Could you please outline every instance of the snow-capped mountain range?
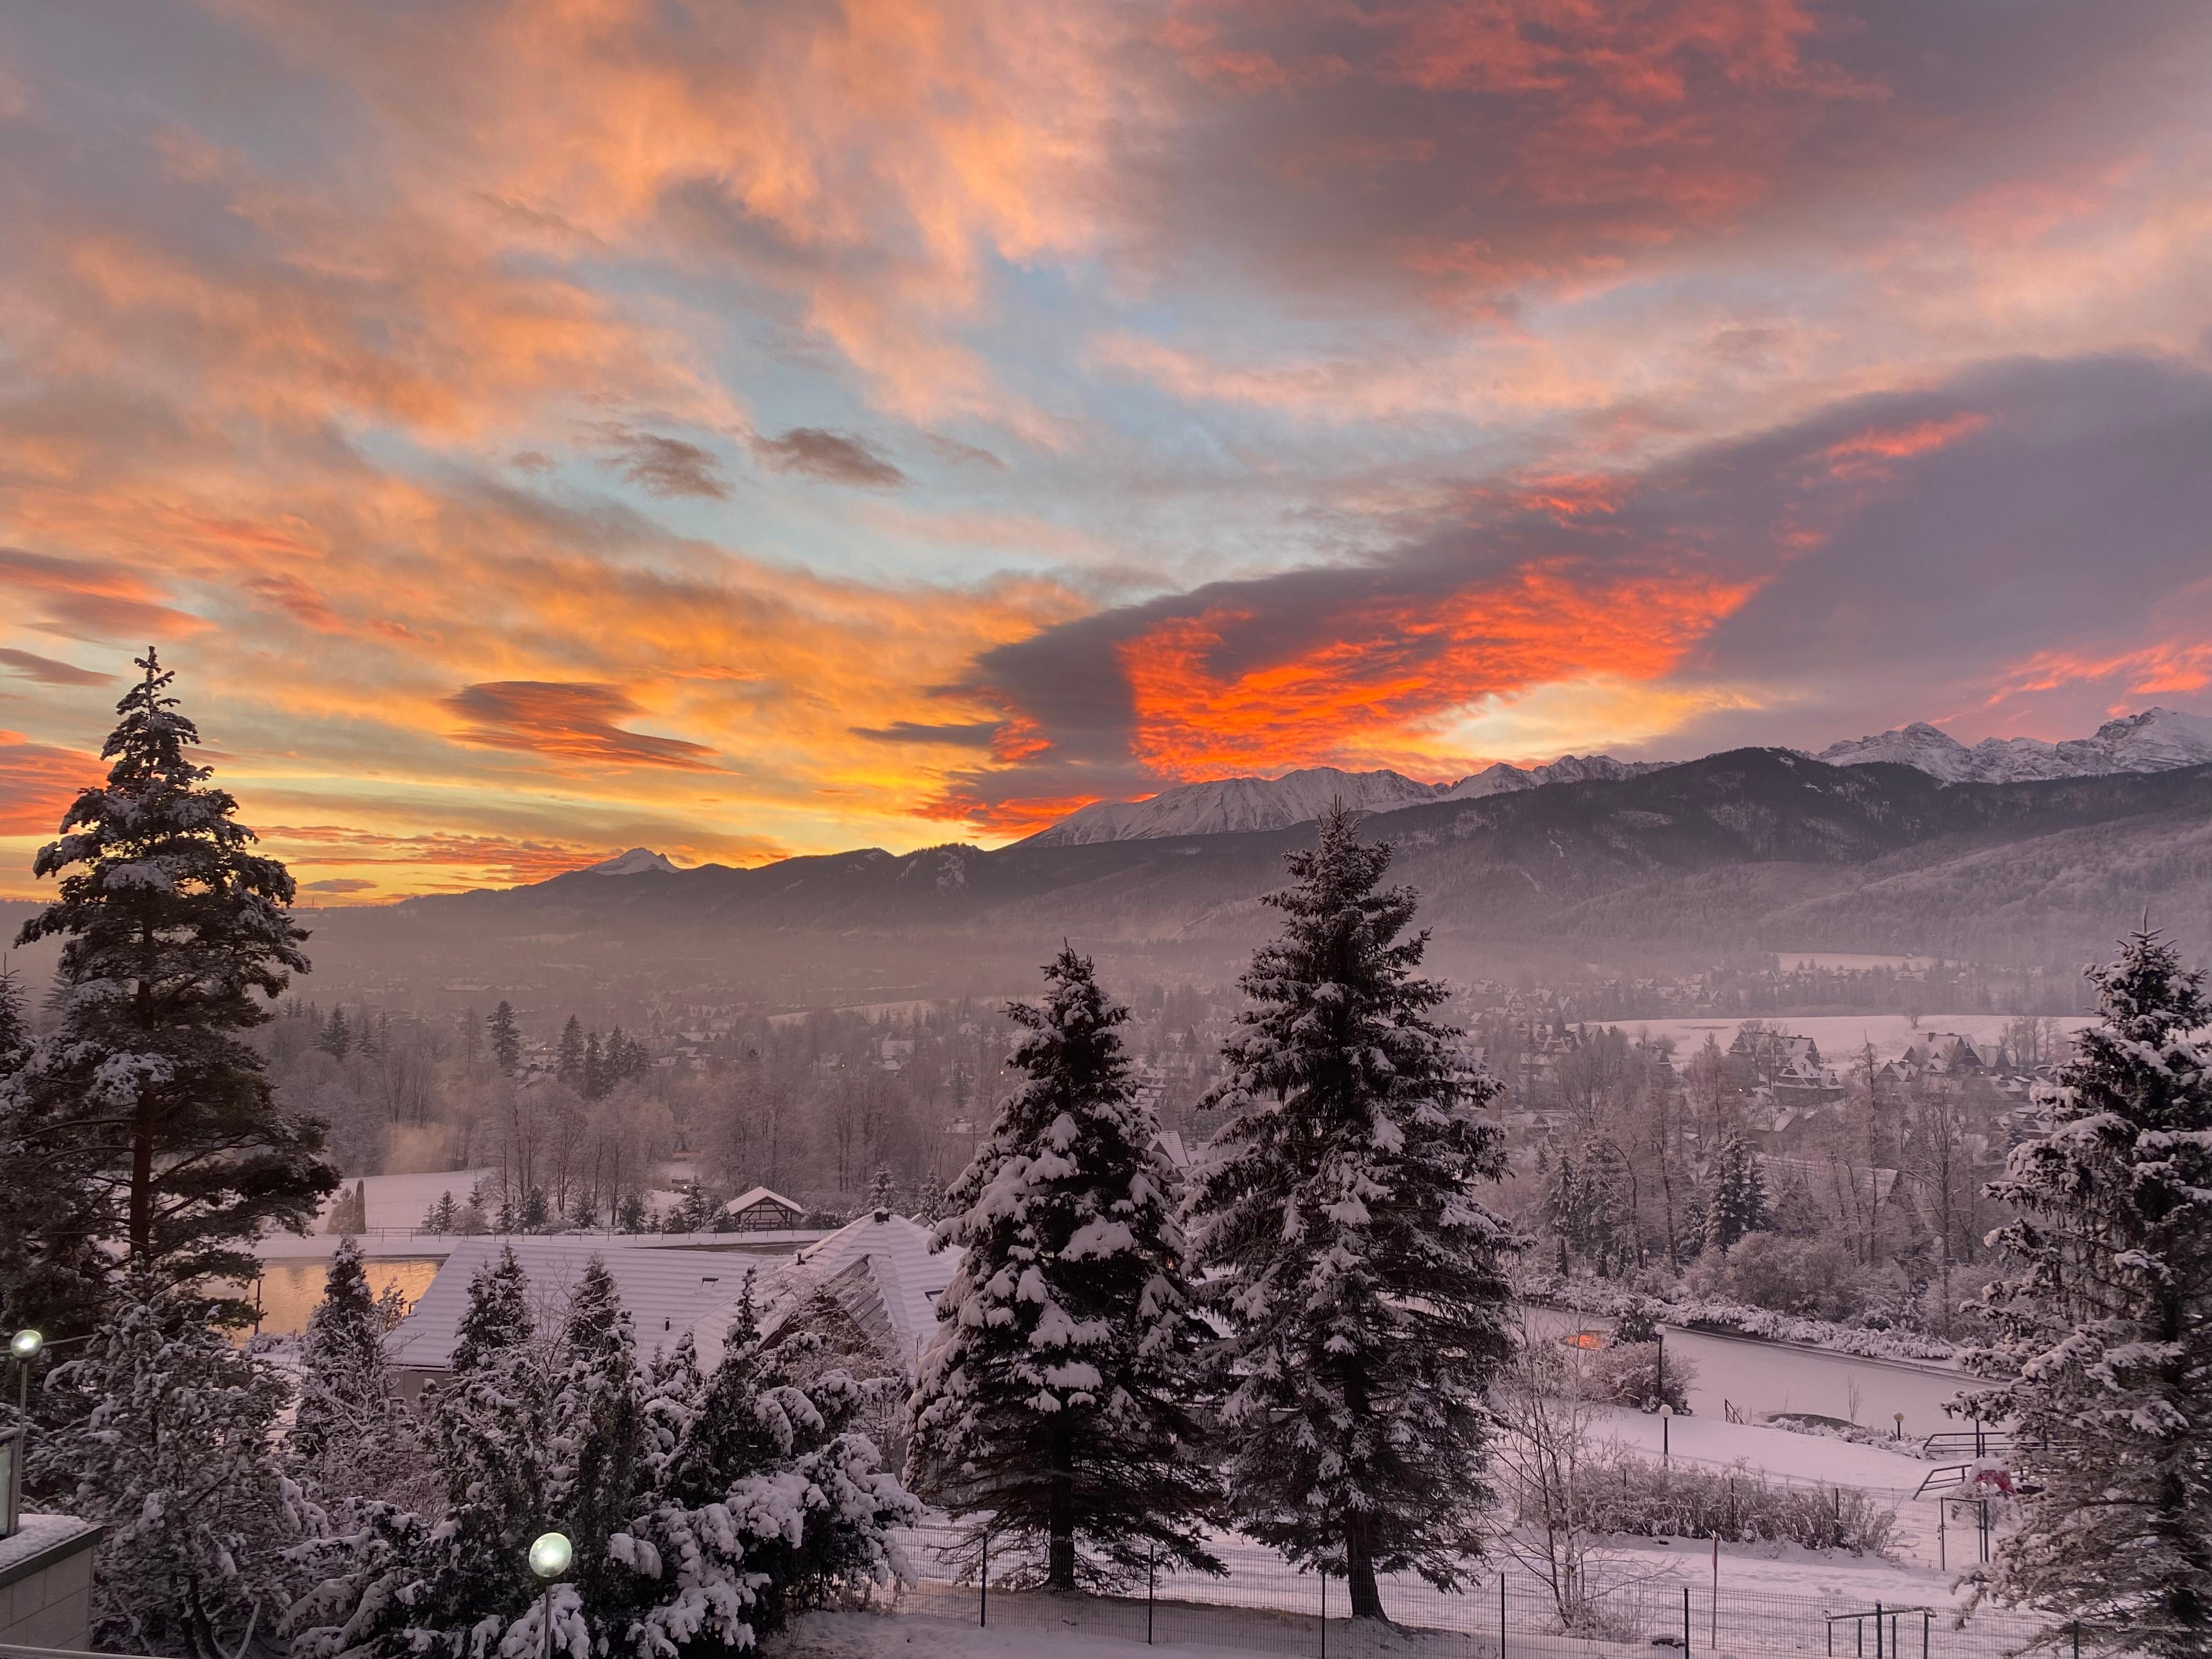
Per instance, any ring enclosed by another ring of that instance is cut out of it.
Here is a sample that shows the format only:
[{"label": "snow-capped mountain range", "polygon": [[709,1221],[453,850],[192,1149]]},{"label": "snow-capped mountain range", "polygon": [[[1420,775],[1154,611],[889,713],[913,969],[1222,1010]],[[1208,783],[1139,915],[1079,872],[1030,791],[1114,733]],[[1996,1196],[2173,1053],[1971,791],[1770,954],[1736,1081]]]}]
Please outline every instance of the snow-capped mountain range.
[{"label": "snow-capped mountain range", "polygon": [[1182,786],[1140,802],[1097,802],[1028,839],[1028,846],[1079,845],[1116,841],[1276,830],[1316,818],[1335,799],[1364,812],[1387,811],[1416,805],[1516,792],[1547,783],[1627,778],[1657,769],[1668,763],[1622,762],[1605,756],[1569,757],[1526,770],[1499,763],[1453,783],[1425,784],[1387,769],[1358,774],[1326,767],[1293,771],[1276,779],[1241,777]]},{"label": "snow-capped mountain range", "polygon": [[[1454,783],[1426,784],[1389,770],[1354,773],[1331,768],[1306,769],[1276,778],[1242,777],[1181,786],[1139,802],[1096,802],[1028,839],[1026,845],[1048,846],[1275,830],[1315,819],[1334,799],[1366,812],[1522,791],[1556,782],[1622,779],[1655,771],[1671,763],[1628,762],[1595,754],[1522,769],[1499,763]],[[1835,766],[1888,762],[1913,767],[1946,783],[1999,783],[2163,770],[2212,763],[2212,719],[2160,708],[2108,721],[2089,738],[2051,743],[2032,738],[1989,739],[1970,748],[1924,721],[1833,745],[1811,757]]]},{"label": "snow-capped mountain range", "polygon": [[2108,721],[2092,737],[2052,743],[2028,738],[1989,738],[1970,748],[1929,724],[1917,722],[1881,734],[1833,744],[1814,757],[1836,766],[1883,762],[1910,765],[1945,782],[2005,783],[2122,773],[2148,773],[2212,763],[2212,719],[2158,708]]}]

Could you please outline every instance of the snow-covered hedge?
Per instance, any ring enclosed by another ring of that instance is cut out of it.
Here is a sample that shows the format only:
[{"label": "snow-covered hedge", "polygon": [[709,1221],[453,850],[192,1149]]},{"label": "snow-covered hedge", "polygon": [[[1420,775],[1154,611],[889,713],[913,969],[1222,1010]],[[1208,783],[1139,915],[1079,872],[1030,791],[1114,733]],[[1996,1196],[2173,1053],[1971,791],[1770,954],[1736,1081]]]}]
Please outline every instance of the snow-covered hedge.
[{"label": "snow-covered hedge", "polygon": [[1831,1486],[1793,1486],[1767,1482],[1756,1473],[1658,1468],[1631,1453],[1621,1452],[1584,1467],[1576,1487],[1577,1521],[1592,1532],[1619,1535],[1723,1539],[1736,1542],[1775,1541],[1879,1556],[1887,1551],[1895,1528],[1896,1511],[1856,1488]]},{"label": "snow-covered hedge", "polygon": [[[1799,1344],[1862,1357],[1942,1361],[1955,1358],[1955,1345],[1922,1334],[1898,1329],[1871,1329],[1779,1313],[1746,1304],[1697,1298],[1678,1292],[1659,1296],[1664,1322],[1683,1328]],[[1539,1304],[1607,1316],[1613,1315],[1630,1293],[1615,1282],[1539,1273],[1523,1278],[1520,1288],[1524,1298]]]}]

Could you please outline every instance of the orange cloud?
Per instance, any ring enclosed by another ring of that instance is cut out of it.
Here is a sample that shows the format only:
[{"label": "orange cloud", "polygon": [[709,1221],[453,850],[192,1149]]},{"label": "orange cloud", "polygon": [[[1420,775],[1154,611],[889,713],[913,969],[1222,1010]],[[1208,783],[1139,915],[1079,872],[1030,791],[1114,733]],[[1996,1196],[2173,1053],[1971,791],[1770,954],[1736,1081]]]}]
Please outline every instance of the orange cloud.
[{"label": "orange cloud", "polygon": [[1930,418],[1899,427],[1870,428],[1829,446],[1824,452],[1832,475],[1844,479],[1885,478],[1893,476],[1887,462],[1904,459],[1937,451],[1988,426],[1988,416],[1978,412],[1964,412],[1952,416]]},{"label": "orange cloud", "polygon": [[[1990,707],[2020,694],[2051,691],[2071,684],[2117,680],[2120,692],[2128,699],[2195,693],[2212,685],[2212,645],[2199,638],[2172,639],[2131,650],[2104,653],[2062,651],[2041,653],[2002,670],[2002,684],[1987,701]],[[2111,713],[2132,712],[2129,706],[2115,705]]]},{"label": "orange cloud", "polygon": [[782,290],[809,328],[845,353],[888,406],[920,416],[967,410],[1035,423],[956,334],[982,302],[988,263],[1082,250],[1097,240],[1103,174],[1116,127],[1139,98],[1109,61],[1119,33],[1112,19],[1036,0],[858,0],[834,8],[769,5],[674,10],[647,0],[518,8],[487,0],[454,0],[433,14],[335,9],[304,0],[241,0],[234,9],[290,55],[352,88],[382,117],[390,145],[431,191],[465,176],[484,234],[537,253],[642,252],[744,271]]},{"label": "orange cloud", "polygon": [[102,781],[105,770],[96,757],[35,742],[13,732],[0,731],[0,835],[56,835],[60,820],[80,791]]},{"label": "orange cloud", "polygon": [[[341,825],[270,825],[259,832],[265,845],[288,857],[302,872],[325,867],[461,868],[471,872],[477,880],[509,884],[540,881],[602,860],[621,848],[567,840],[525,838],[449,832],[392,834]],[[367,890],[364,887],[349,887],[349,893]]]},{"label": "orange cloud", "polygon": [[1081,794],[1046,798],[1029,798],[988,801],[965,789],[952,791],[927,804],[922,811],[933,818],[966,824],[989,836],[1018,839],[1037,832],[1100,799],[1095,795]]},{"label": "orange cloud", "polygon": [[1212,665],[1249,615],[1222,610],[1163,623],[1118,648],[1135,708],[1133,752],[1158,775],[1187,781],[1318,764],[1434,763],[1426,732],[1439,720],[1481,700],[1599,672],[1629,680],[1654,678],[1674,667],[1688,647],[1751,595],[1756,585],[1690,574],[1613,578],[1557,562],[1526,566],[1499,580],[1468,587],[1431,603],[1394,598],[1334,618],[1329,642],[1224,676]]}]

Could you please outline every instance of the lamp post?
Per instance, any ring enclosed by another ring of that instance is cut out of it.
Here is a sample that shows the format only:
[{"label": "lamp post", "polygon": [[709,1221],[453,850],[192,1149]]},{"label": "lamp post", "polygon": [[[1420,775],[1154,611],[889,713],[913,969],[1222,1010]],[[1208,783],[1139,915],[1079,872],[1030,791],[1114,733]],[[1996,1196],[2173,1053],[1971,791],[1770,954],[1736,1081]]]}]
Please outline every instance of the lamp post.
[{"label": "lamp post", "polygon": [[1674,1413],[1671,1405],[1662,1401],[1659,1408],[1662,1426],[1662,1468],[1669,1467],[1671,1455],[1670,1440],[1671,1419]]},{"label": "lamp post", "polygon": [[527,1558],[531,1571],[544,1583],[541,1602],[541,1654],[550,1659],[551,1650],[551,1619],[550,1592],[554,1583],[568,1570],[574,1558],[571,1540],[560,1531],[549,1531],[538,1537],[530,1547]]},{"label": "lamp post", "polygon": [[19,1411],[27,1416],[28,1379],[31,1365],[46,1345],[43,1334],[36,1329],[26,1328],[15,1333],[9,1340],[9,1352],[19,1365]]},{"label": "lamp post", "polygon": [[12,1441],[8,1459],[7,1490],[4,1495],[4,1515],[0,1515],[0,1537],[12,1535],[21,1525],[24,1465],[27,1459],[29,1423],[27,1407],[28,1383],[32,1365],[46,1344],[41,1333],[27,1327],[15,1333],[9,1342],[9,1353],[16,1361],[19,1373],[19,1421],[9,1437]]}]

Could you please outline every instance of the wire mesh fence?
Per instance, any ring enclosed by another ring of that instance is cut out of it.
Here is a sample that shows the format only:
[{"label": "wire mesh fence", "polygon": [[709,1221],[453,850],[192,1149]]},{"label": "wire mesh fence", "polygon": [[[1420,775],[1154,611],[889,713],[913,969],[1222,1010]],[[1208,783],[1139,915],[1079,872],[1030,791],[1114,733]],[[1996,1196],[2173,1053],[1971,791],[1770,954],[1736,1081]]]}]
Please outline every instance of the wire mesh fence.
[{"label": "wire mesh fence", "polygon": [[[2031,1615],[1984,1607],[1963,1621],[1950,1606],[1857,1602],[1719,1589],[1662,1577],[1628,1577],[1565,1598],[1528,1572],[1512,1566],[1477,1575],[1460,1591],[1443,1591],[1413,1576],[1386,1576],[1381,1600],[1393,1626],[1389,1651],[1430,1659],[1591,1659],[1623,1654],[1818,1655],[1835,1659],[2002,1659],[2037,1648],[2070,1659],[2074,1632],[2046,1638],[2046,1622]],[[993,1561],[988,1582],[961,1575],[953,1528],[923,1527],[902,1534],[915,1583],[901,1594],[902,1606],[1012,1629],[1071,1631],[1157,1644],[1191,1644],[1273,1654],[1290,1659],[1351,1659],[1372,1645],[1374,1632],[1351,1621],[1344,1581],[1297,1568],[1273,1552],[1239,1540],[1224,1540],[1218,1551],[1230,1570],[1221,1577],[1162,1568],[1121,1595],[1057,1595],[1023,1588],[1015,1560]],[[2077,1650],[2101,1655],[2127,1650],[2124,1636],[2084,1629]]]}]

